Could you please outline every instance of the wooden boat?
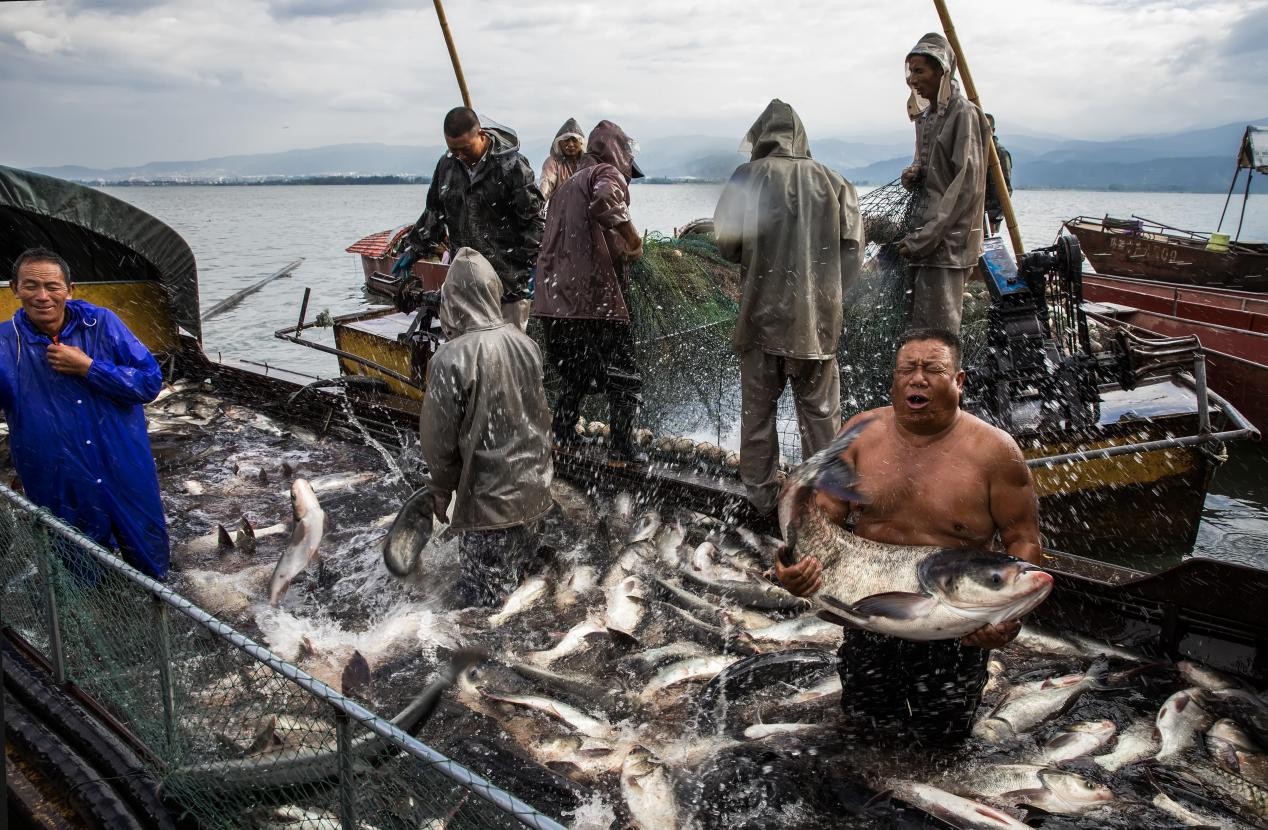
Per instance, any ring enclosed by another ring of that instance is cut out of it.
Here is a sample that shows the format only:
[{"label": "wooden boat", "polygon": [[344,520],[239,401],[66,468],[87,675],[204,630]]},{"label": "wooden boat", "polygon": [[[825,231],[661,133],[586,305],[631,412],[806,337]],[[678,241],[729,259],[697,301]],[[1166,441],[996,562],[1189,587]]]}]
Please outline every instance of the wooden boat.
[{"label": "wooden boat", "polygon": [[1088,307],[1094,318],[1111,327],[1125,326],[1145,336],[1170,337],[1195,336],[1202,344],[1210,387],[1233,403],[1261,432],[1268,430],[1268,297],[1248,292],[1195,288],[1097,275],[1084,275],[1085,297],[1095,303]]},{"label": "wooden boat", "polygon": [[1197,285],[1224,286],[1268,291],[1268,243],[1229,243],[1227,251],[1209,250],[1210,236],[1205,234],[1179,231],[1160,224],[1139,218],[1122,219],[1079,216],[1065,222],[1064,227],[1078,238],[1091,265],[1100,273]]},{"label": "wooden boat", "polygon": [[[417,363],[425,360],[438,335],[426,323],[431,308],[425,303],[411,313],[384,309],[341,318],[337,326],[364,336],[364,344],[350,337],[337,349],[359,372],[334,379],[321,379],[241,362],[210,359],[198,340],[196,271],[190,250],[172,230],[99,191],[0,167],[0,221],[6,258],[33,244],[55,244],[98,301],[127,310],[125,298],[139,294],[154,297],[150,323],[136,317],[136,329],[155,352],[169,377],[199,381],[210,393],[289,423],[308,425],[320,434],[355,442],[367,434],[395,440],[401,430],[417,428]],[[1125,643],[1152,654],[1191,658],[1268,683],[1268,623],[1259,606],[1268,588],[1268,572],[1195,558],[1157,575],[1052,549],[1044,561],[1057,577],[1057,587],[1039,615],[1067,631],[1090,634],[1106,642]],[[1218,448],[1221,439],[1238,439],[1240,415],[1216,396],[1204,397],[1194,412],[1194,388],[1168,376],[1142,385],[1150,394],[1103,405],[1102,447],[1043,444],[1045,432],[1036,432],[1044,467],[1074,469],[1083,461],[1104,461],[1117,452],[1139,460],[1159,451],[1158,462],[1135,461],[1126,468],[1152,467],[1160,478],[1127,484],[1152,499],[1150,486],[1165,477],[1177,453]],[[650,469],[614,471],[602,463],[594,447],[583,446],[578,452],[557,454],[559,474],[584,482],[635,487],[657,499],[736,520],[754,520],[737,481],[692,469],[660,464]],[[99,702],[88,709],[108,729],[142,743]],[[1201,491],[1213,465],[1181,472]],[[1179,422],[1166,421],[1172,409],[1199,427],[1196,434],[1179,432]],[[377,361],[366,343],[393,355],[395,369]],[[68,219],[59,208],[76,203],[84,212]],[[300,325],[282,334],[304,341],[303,314]],[[108,216],[127,216],[127,223],[104,227]],[[1089,487],[1103,474],[1084,468]],[[91,694],[75,688],[80,702],[91,703]],[[31,193],[46,193],[51,199],[26,198]],[[122,270],[104,263],[124,262]]]},{"label": "wooden boat", "polygon": [[1189,231],[1134,215],[1129,219],[1076,217],[1065,222],[1064,227],[1077,237],[1088,260],[1099,273],[1187,284],[1268,290],[1268,244],[1240,241],[1240,233],[1254,173],[1268,174],[1268,127],[1247,126],[1238,150],[1236,167],[1219,225],[1221,229],[1234,191],[1243,168],[1248,172],[1237,229],[1233,235]]},{"label": "wooden boat", "polygon": [[[395,271],[396,264],[405,247],[406,238],[414,225],[405,225],[376,233],[361,239],[346,248],[345,252],[359,255],[364,275],[366,291],[389,298],[394,298],[408,278]],[[417,260],[411,264],[409,275],[437,289],[443,280],[445,265],[424,260]]]}]

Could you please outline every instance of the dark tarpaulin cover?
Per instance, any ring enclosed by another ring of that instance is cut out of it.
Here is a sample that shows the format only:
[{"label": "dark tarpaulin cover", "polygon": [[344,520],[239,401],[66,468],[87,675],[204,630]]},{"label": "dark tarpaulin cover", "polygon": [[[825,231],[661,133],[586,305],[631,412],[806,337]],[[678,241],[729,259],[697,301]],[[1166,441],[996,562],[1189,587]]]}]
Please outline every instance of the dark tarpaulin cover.
[{"label": "dark tarpaulin cover", "polygon": [[0,166],[0,263],[7,278],[12,261],[25,249],[41,245],[57,252],[69,262],[74,282],[108,281],[146,279],[159,281],[165,291],[173,321],[201,341],[197,273],[194,255],[182,237],[161,221],[124,201],[88,186],[15,168]]}]

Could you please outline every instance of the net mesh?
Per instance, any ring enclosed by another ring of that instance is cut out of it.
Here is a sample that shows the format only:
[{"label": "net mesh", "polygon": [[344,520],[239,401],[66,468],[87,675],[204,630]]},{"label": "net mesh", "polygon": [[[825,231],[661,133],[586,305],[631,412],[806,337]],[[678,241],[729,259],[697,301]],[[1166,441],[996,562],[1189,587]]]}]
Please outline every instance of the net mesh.
[{"label": "net mesh", "polygon": [[247,826],[419,828],[561,827],[548,818],[419,743],[404,737],[381,737],[391,726],[320,684],[296,682],[294,669],[159,585],[116,562],[110,554],[6,488],[0,492],[0,620],[122,723],[148,751],[148,764],[168,801],[204,828],[234,828]]}]

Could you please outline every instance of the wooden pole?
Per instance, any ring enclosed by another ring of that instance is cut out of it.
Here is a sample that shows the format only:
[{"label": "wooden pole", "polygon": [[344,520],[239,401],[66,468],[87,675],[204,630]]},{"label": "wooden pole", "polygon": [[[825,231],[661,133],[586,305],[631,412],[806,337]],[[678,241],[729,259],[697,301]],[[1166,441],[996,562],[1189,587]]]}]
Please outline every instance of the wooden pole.
[{"label": "wooden pole", "polygon": [[[988,162],[996,187],[996,194],[999,200],[1009,232],[1015,255],[1019,260],[1024,252],[1020,232],[993,138],[988,135],[986,143],[988,154]],[[969,100],[980,108],[980,100],[961,46],[944,0],[933,0],[946,36],[956,56],[958,69],[964,85],[965,93]]]},{"label": "wooden pole", "polygon": [[472,108],[471,100],[453,38],[443,9],[442,0],[433,0],[438,19],[456,77],[463,103],[468,109]]}]

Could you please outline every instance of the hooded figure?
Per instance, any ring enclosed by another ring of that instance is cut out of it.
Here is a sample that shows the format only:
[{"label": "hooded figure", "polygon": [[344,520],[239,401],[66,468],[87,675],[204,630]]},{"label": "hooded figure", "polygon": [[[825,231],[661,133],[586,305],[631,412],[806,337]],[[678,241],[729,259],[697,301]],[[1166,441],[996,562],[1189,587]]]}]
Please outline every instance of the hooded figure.
[{"label": "hooded figure", "polygon": [[[959,331],[965,279],[982,252],[987,166],[986,137],[990,134],[980,109],[965,98],[955,80],[955,57],[945,37],[932,32],[921,39],[907,56],[909,81],[912,88],[907,107],[916,129],[916,157],[903,175],[903,181],[919,190],[914,228],[899,245],[914,269],[909,325]],[[936,89],[930,97],[919,94],[920,76],[913,72],[910,58],[921,56],[939,71]]]},{"label": "hooded figure", "polygon": [[[560,185],[575,173],[580,163],[585,146],[585,137],[578,122],[573,118],[569,118],[560,128],[556,135],[544,164],[538,186],[544,199],[549,203],[552,195]],[[563,144],[573,140],[579,148],[575,154],[570,156],[563,150]]]},{"label": "hooded figure", "polygon": [[427,193],[425,210],[408,236],[412,247],[426,256],[442,244],[452,254],[463,247],[473,248],[488,260],[502,283],[501,303],[508,304],[530,299],[529,278],[535,264],[544,225],[543,210],[544,202],[535,182],[530,165],[521,153],[518,138],[510,128],[482,121],[479,129],[489,141],[485,156],[471,168],[449,151],[438,162]]},{"label": "hooded figure", "polygon": [[536,344],[515,325],[504,321],[500,308],[501,284],[489,262],[476,251],[465,247],[457,252],[441,291],[439,318],[448,341],[439,348],[429,362],[420,425],[420,448],[429,471],[428,487],[440,516],[454,494],[451,528],[462,532],[462,573],[454,592],[460,605],[495,605],[520,582],[533,559],[534,525],[551,505],[550,415],[544,395],[542,358]]},{"label": "hooded figure", "polygon": [[777,493],[778,447],[775,418],[776,406],[786,382],[792,383],[805,458],[826,445],[840,426],[840,391],[836,354],[843,323],[843,294],[857,277],[864,237],[854,185],[811,158],[803,126],[791,105],[773,99],[748,132],[741,149],[751,149],[751,161],[738,167],[722,192],[713,220],[721,255],[742,265],[742,294],[732,342],[741,359],[742,407],[740,472],[754,506],[764,512],[773,509]]},{"label": "hooded figure", "polygon": [[[154,399],[163,385],[162,373],[155,359],[112,311],[73,298],[65,302],[64,320],[56,342],[82,350],[93,362],[83,377],[52,370],[47,354],[53,339],[34,325],[24,308],[0,326],[0,403],[9,425],[12,460],[28,497],[105,546],[117,544],[128,563],[152,578],[165,579],[169,563],[169,542],[154,459],[151,453],[143,405]],[[82,573],[85,580],[94,581],[92,573]]]},{"label": "hooded figure", "polygon": [[548,358],[560,371],[561,389],[555,405],[554,438],[559,443],[573,442],[582,398],[590,392],[607,392],[611,408],[611,462],[619,464],[640,460],[631,443],[633,423],[640,400],[641,378],[637,369],[627,301],[627,263],[641,255],[642,241],[630,218],[629,180],[643,176],[634,160],[633,143],[618,125],[603,120],[591,131],[578,171],[555,192],[538,261],[537,287],[532,314],[543,319]]}]

